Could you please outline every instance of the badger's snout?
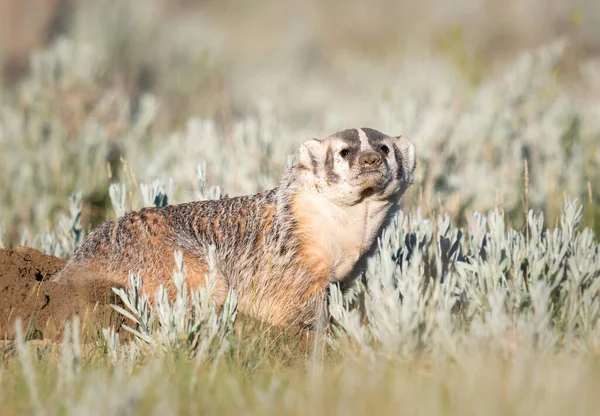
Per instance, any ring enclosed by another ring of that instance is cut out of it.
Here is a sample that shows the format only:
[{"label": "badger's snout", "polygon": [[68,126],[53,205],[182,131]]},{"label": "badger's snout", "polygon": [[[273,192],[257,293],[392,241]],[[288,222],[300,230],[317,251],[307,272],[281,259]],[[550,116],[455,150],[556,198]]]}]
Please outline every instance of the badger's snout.
[{"label": "badger's snout", "polygon": [[380,155],[376,152],[371,150],[367,150],[360,153],[358,159],[358,163],[361,169],[368,169],[368,170],[377,168],[382,164],[382,159]]}]

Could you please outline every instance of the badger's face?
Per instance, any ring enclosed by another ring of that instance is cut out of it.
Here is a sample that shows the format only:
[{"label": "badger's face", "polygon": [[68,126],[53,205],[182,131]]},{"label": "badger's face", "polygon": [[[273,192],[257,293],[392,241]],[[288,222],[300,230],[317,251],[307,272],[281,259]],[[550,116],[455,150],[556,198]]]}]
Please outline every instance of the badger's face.
[{"label": "badger's face", "polygon": [[373,129],[363,128],[345,130],[320,140],[312,139],[305,142],[298,151],[296,168],[303,178],[303,182],[339,205],[354,205],[366,200],[387,200],[398,199],[412,182],[412,175],[415,168],[414,145],[404,137],[391,137]]}]

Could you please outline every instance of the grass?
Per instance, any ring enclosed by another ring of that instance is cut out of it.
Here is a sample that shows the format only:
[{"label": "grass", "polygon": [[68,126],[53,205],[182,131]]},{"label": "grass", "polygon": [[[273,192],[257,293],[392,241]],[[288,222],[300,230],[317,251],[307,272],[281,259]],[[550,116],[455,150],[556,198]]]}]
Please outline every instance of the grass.
[{"label": "grass", "polygon": [[17,359],[10,360],[3,368],[2,392],[3,414],[35,413],[38,409],[31,392],[30,382],[35,384],[37,400],[47,414],[58,414],[83,412],[87,414],[164,412],[180,414],[202,413],[217,414],[329,414],[333,413],[360,414],[375,412],[379,414],[550,414],[595,414],[600,403],[596,393],[600,385],[600,363],[598,357],[578,354],[521,356],[511,359],[503,359],[495,354],[476,353],[460,362],[427,358],[375,362],[368,365],[345,360],[329,362],[317,370],[309,366],[303,356],[291,356],[285,341],[264,335],[251,334],[253,342],[240,344],[214,368],[207,365],[196,366],[183,359],[150,359],[130,369],[113,366],[99,351],[83,352],[84,359],[73,372],[61,365],[64,360],[53,346],[30,346],[33,373],[27,375]]}]

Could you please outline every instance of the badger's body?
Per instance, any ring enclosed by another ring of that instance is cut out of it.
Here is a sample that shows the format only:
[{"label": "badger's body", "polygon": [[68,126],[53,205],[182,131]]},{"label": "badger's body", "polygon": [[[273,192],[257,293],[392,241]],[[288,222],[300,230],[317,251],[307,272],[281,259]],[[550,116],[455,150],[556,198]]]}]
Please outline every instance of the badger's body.
[{"label": "badger's body", "polygon": [[70,281],[81,287],[86,287],[89,295],[102,294],[113,286],[126,286],[129,273],[142,273],[146,290],[152,296],[160,284],[170,287],[174,265],[174,250],[182,250],[190,286],[204,285],[208,269],[207,262],[208,246],[215,245],[216,281],[215,301],[223,302],[230,288],[237,293],[239,311],[277,325],[314,325],[328,285],[333,282],[347,282],[359,273],[363,260],[372,250],[382,229],[397,208],[397,202],[411,182],[415,164],[414,147],[403,137],[390,137],[371,129],[351,129],[337,133],[322,140],[307,140],[297,152],[297,163],[286,174],[277,188],[255,195],[174,205],[161,208],[145,208],[104,224],[87,237],[57,279]]}]

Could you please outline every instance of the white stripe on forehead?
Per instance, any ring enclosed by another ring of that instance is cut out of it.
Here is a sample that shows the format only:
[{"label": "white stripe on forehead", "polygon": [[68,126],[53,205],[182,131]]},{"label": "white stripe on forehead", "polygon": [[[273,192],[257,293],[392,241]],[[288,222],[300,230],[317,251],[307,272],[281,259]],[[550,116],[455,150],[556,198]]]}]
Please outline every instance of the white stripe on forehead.
[{"label": "white stripe on forehead", "polygon": [[370,145],[368,137],[362,129],[357,129],[361,145],[361,149],[359,150],[363,151],[369,149],[370,149]]}]

